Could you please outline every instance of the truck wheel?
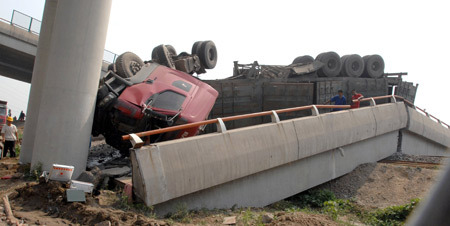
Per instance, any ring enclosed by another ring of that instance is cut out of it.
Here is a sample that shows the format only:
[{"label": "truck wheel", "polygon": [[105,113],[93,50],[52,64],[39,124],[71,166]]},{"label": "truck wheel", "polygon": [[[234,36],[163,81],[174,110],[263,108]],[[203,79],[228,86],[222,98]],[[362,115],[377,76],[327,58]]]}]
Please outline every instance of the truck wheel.
[{"label": "truck wheel", "polygon": [[128,78],[133,76],[141,69],[144,64],[140,57],[135,54],[131,52],[126,52],[122,54],[116,59],[115,65],[116,67],[116,73],[120,76],[124,78]]},{"label": "truck wheel", "polygon": [[165,45],[167,49],[172,56],[177,56],[177,53],[175,49],[172,45]]},{"label": "truck wheel", "polygon": [[297,64],[299,63],[304,64],[308,64],[313,62],[314,60],[314,58],[313,57],[308,55],[303,55],[305,56],[300,56],[294,59],[293,64]]},{"label": "truck wheel", "polygon": [[206,69],[213,69],[216,65],[218,57],[216,47],[213,41],[206,41],[201,44],[200,51],[198,54],[201,62]]},{"label": "truck wheel", "polygon": [[354,54],[350,55],[346,55],[341,58],[342,67],[341,70],[340,75],[344,77],[359,77],[363,73],[364,67],[364,62],[362,58],[362,57],[357,54]]},{"label": "truck wheel", "polygon": [[366,55],[368,56],[364,56],[363,59],[365,66],[364,70],[363,77],[378,78],[382,77],[382,76],[384,72],[384,68],[385,66],[383,58],[379,55]]},{"label": "truck wheel", "polygon": [[201,43],[202,45],[203,41],[198,41],[194,43],[192,47],[191,54],[194,55],[198,55],[199,51],[200,51]]},{"label": "truck wheel", "polygon": [[334,77],[338,75],[340,73],[341,69],[341,61],[340,57],[337,53],[333,52],[326,52],[318,55],[315,60],[322,62],[324,66],[318,70],[318,75],[322,77]]},{"label": "truck wheel", "polygon": [[[152,60],[162,65],[175,69],[175,66],[172,57],[172,55],[168,48],[164,45],[159,45],[154,48],[152,52]],[[174,52],[175,49],[172,47]]]}]

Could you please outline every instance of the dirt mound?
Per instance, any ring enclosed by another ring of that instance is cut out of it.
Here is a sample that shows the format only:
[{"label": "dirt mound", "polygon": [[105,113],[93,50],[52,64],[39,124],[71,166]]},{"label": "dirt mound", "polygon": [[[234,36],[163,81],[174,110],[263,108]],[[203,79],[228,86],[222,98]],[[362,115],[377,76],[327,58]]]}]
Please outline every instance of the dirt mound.
[{"label": "dirt mound", "polygon": [[335,193],[338,198],[347,199],[351,198],[355,199],[357,203],[367,207],[376,208],[383,208],[394,205],[400,205],[408,203],[411,199],[418,198],[423,198],[434,184],[439,173],[439,169],[428,169],[415,167],[401,166],[383,163],[370,163],[361,165],[350,173],[320,186],[319,189],[328,189]]},{"label": "dirt mound", "polygon": [[97,200],[92,197],[87,197],[86,203],[67,203],[65,195],[66,184],[53,181],[48,182],[50,183],[28,184],[27,186],[17,189],[17,193],[12,196],[12,203],[15,207],[15,214],[26,222],[33,223],[37,221],[41,224],[52,224],[57,223],[53,220],[57,220],[59,224],[70,224],[93,225],[105,221],[110,221],[112,225],[164,225],[164,222],[149,218],[139,214],[112,208],[99,207]]}]

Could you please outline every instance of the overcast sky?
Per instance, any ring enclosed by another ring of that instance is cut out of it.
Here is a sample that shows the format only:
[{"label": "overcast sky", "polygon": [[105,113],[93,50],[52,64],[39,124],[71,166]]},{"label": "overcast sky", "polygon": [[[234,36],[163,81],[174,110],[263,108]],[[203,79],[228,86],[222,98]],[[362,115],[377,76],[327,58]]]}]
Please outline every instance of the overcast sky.
[{"label": "overcast sky", "polygon": [[[105,49],[119,54],[128,51],[134,52],[145,60],[151,59],[151,49],[160,44],[171,44],[180,52],[185,51],[190,52],[193,42],[201,40],[213,40],[217,46],[219,57],[217,67],[201,77],[205,79],[222,78],[232,75],[233,61],[237,60],[242,63],[250,63],[257,59],[261,64],[289,65],[295,57],[302,55],[310,55],[314,57],[321,52],[334,51],[341,55],[357,53],[361,55],[378,54],[383,57],[386,65],[385,72],[408,72],[407,81],[420,84],[415,103],[450,124],[449,103],[445,102],[449,92],[450,60],[449,3],[445,1],[335,1],[198,1],[147,1],[113,0]],[[29,91],[29,84],[0,77],[0,99],[8,100],[15,116],[26,107]],[[13,8],[41,20],[44,6],[43,0],[0,0],[0,17],[10,20]]]}]

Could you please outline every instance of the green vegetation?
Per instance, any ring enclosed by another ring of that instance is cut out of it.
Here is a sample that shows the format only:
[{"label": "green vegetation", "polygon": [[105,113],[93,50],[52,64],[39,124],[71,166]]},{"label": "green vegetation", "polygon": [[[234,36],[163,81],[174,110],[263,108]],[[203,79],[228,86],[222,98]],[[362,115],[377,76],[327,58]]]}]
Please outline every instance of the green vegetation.
[{"label": "green vegetation", "polygon": [[339,216],[345,216],[349,219],[370,225],[403,225],[406,219],[419,202],[419,199],[412,199],[409,204],[388,207],[384,209],[374,210],[369,210],[359,205],[353,200],[337,199],[332,191],[326,190],[309,190],[288,199],[280,201],[271,205],[270,208],[276,211],[297,212],[302,212],[329,215],[332,219],[344,224],[346,223],[339,220]]},{"label": "green vegetation", "polygon": [[39,177],[42,175],[42,163],[40,162],[38,162],[31,168],[30,164],[25,164],[21,170],[24,174],[24,179],[29,180],[39,181]]},{"label": "green vegetation", "polygon": [[191,218],[191,214],[188,210],[187,205],[186,203],[179,203],[176,207],[176,208],[175,212],[170,215],[170,219],[183,223],[191,223],[192,219]]},{"label": "green vegetation", "polygon": [[370,217],[367,222],[368,223],[372,225],[403,225],[405,221],[410,214],[415,208],[420,201],[419,199],[412,199],[409,204],[388,207],[384,209],[378,210],[374,212],[370,213]]},{"label": "green vegetation", "polygon": [[124,195],[123,190],[118,197],[119,199],[117,203],[117,208],[127,211],[130,210],[140,213],[148,217],[155,218],[156,218],[156,215],[155,215],[153,206],[148,207],[143,203],[130,203],[129,201],[129,197],[126,195]]}]

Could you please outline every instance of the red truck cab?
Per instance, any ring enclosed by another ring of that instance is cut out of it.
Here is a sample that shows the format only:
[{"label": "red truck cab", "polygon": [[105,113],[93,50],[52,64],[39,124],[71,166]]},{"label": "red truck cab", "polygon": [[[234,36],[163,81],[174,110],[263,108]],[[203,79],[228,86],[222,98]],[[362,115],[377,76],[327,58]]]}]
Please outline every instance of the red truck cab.
[{"label": "red truck cab", "polygon": [[[146,63],[133,77],[123,78],[112,71],[108,72],[101,83],[97,96],[96,112],[94,116],[93,135],[103,134],[108,144],[126,153],[131,146],[129,141],[122,141],[121,136],[127,134],[134,133],[205,120],[208,116],[218,95],[217,91],[207,84],[187,73],[154,63]],[[197,127],[153,136],[149,138],[151,142],[161,141],[197,135],[200,127]]]}]

